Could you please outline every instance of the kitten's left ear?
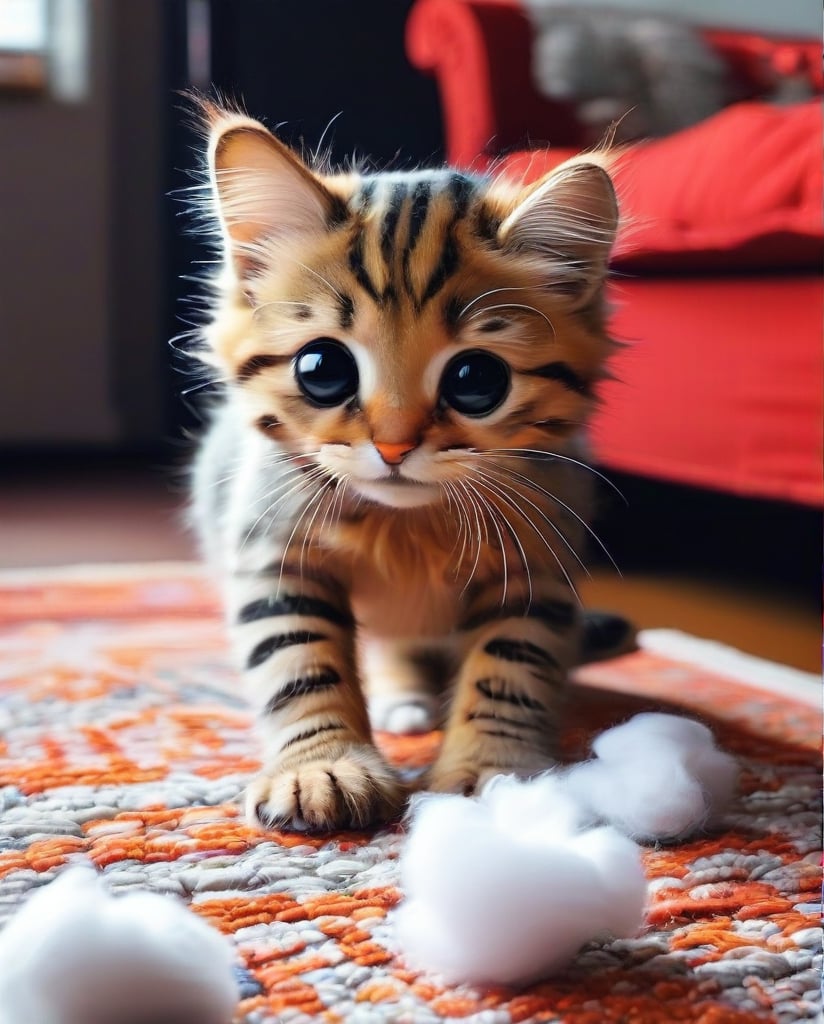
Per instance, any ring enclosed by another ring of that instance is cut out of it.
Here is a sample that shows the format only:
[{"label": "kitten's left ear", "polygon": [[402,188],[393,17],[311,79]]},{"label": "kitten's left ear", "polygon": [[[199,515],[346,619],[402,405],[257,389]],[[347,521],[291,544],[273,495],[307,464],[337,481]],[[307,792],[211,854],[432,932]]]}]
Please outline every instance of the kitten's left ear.
[{"label": "kitten's left ear", "polygon": [[550,173],[536,185],[524,192],[499,228],[498,239],[504,249],[535,258],[539,268],[545,275],[547,287],[566,296],[577,306],[587,304],[606,278],[608,260],[618,227],[618,207],[611,179],[603,168],[593,163],[576,162],[563,165]]},{"label": "kitten's left ear", "polygon": [[330,193],[298,156],[276,138],[260,123],[243,115],[212,108],[206,111],[210,124],[208,154],[209,174],[227,252],[241,281],[250,278],[266,259],[265,243],[271,239],[296,240],[321,234],[341,212],[342,202]]}]

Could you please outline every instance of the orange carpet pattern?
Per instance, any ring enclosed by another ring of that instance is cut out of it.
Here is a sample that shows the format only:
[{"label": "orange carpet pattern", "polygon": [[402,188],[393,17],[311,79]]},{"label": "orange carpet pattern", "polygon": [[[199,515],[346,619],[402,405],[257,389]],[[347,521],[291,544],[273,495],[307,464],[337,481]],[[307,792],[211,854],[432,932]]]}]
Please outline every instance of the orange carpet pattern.
[{"label": "orange carpet pattern", "polygon": [[[306,1021],[417,1024],[459,1019],[478,1024],[536,1021],[599,1024],[798,1022],[820,1020],[819,722],[811,708],[645,652],[580,670],[571,704],[566,756],[583,757],[591,734],[652,706],[700,716],[743,764],[741,792],[720,834],[644,852],[652,885],[647,928],[639,938],[586,948],[562,977],[521,991],[446,986],[407,967],[395,947],[391,912],[402,897],[396,886],[402,828],[313,839],[282,832],[258,833],[245,826],[236,801],[256,763],[249,716],[236,693],[215,596],[195,569],[156,568],[0,579],[0,920],[8,917],[31,891],[77,860],[94,862],[115,890],[139,888],[178,895],[234,942],[241,993],[236,1022]],[[395,762],[410,769],[431,759],[439,738],[379,739]]]}]

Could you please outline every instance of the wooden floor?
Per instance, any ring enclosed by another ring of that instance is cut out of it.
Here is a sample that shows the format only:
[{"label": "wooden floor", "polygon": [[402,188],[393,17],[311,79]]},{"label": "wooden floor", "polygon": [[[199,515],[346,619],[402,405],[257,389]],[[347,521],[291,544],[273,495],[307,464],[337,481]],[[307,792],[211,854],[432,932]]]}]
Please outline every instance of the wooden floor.
[{"label": "wooden floor", "polygon": [[[820,564],[818,515],[756,505],[717,506],[715,498],[701,497],[642,486],[640,512],[606,508],[599,528],[623,571],[623,579],[609,566],[597,564],[580,588],[585,605],[619,610],[642,627],[670,627],[719,641],[772,660],[818,673],[820,665],[821,621],[817,581]],[[61,462],[52,459],[43,462],[16,460],[0,492],[0,567],[27,567],[99,562],[192,559],[195,548],[185,528],[183,512],[185,488],[183,475],[139,462],[102,460]],[[764,515],[768,526],[758,525]]]}]

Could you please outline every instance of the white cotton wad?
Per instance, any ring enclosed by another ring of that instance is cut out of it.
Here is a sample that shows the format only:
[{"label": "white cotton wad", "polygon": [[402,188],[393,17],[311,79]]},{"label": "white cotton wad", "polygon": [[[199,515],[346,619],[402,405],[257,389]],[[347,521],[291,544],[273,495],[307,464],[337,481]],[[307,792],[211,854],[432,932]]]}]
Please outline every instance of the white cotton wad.
[{"label": "white cotton wad", "polygon": [[173,898],[140,892],[113,898],[93,870],[79,867],[67,870],[52,883],[37,891],[0,933],[0,1024],[229,1024],[239,996],[233,973],[233,950],[224,937]]},{"label": "white cotton wad", "polygon": [[510,776],[494,778],[478,799],[452,795],[424,795],[413,806],[410,833],[400,862],[401,882],[406,898],[395,916],[397,934],[405,958],[411,966],[434,971],[450,982],[517,985],[542,978],[564,966],[586,942],[611,936],[628,937],[636,934],[643,921],[646,886],[638,846],[610,827],[582,829],[584,813],[568,795],[559,777],[548,775],[526,782]]},{"label": "white cotton wad", "polygon": [[595,759],[575,766],[566,774],[568,792],[585,807],[593,819],[609,823],[638,841],[665,841],[681,839],[713,823],[726,808],[735,790],[738,774],[736,759],[716,748],[710,729],[695,721],[663,713],[645,713],[603,733],[593,743]]}]

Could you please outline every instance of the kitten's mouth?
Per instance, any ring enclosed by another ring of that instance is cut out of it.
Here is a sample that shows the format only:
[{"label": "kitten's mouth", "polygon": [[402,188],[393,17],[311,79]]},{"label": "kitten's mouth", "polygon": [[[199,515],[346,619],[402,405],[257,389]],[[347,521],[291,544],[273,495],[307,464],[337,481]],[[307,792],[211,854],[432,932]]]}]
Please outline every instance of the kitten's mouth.
[{"label": "kitten's mouth", "polygon": [[379,479],[375,482],[393,485],[408,486],[428,486],[424,483],[407,477],[403,477],[396,473],[393,473]]},{"label": "kitten's mouth", "polygon": [[403,476],[395,472],[373,480],[361,480],[353,481],[355,487],[363,496],[379,504],[397,508],[413,508],[431,504],[440,499],[440,490],[436,484],[426,482]]}]

